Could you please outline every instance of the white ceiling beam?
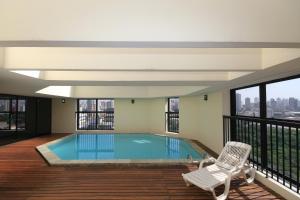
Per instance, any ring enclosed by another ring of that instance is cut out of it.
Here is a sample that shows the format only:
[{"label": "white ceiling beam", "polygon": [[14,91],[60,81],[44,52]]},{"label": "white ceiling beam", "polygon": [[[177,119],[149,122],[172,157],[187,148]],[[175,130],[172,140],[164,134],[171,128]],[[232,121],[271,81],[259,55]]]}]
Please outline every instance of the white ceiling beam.
[{"label": "white ceiling beam", "polygon": [[160,97],[177,96],[181,96],[189,94],[207,88],[204,86],[129,86],[131,87],[125,86],[110,86],[106,87],[100,86],[73,86],[73,96],[71,97],[78,98],[93,98],[101,96],[104,96],[108,98],[151,98]]},{"label": "white ceiling beam", "polygon": [[1,48],[0,46],[0,68],[3,68],[4,66],[4,48]]},{"label": "white ceiling beam", "polygon": [[300,48],[266,48],[262,49],[262,68],[265,69],[291,60],[295,59],[300,58]]},{"label": "white ceiling beam", "polygon": [[146,41],[190,41],[205,42],[209,41],[216,42],[259,42],[300,43],[300,28],[299,24],[300,14],[300,0],[294,0],[229,0],[225,1],[215,0],[124,0],[42,0],[28,0],[24,1],[14,0],[0,0],[0,41]]},{"label": "white ceiling beam", "polygon": [[140,71],[90,71],[45,71],[43,79],[53,81],[57,80],[68,81],[109,81],[107,82],[114,81],[133,81],[131,82],[138,81],[172,81],[225,81],[229,80],[228,72],[164,72],[150,71],[146,72]]},{"label": "white ceiling beam", "polygon": [[5,48],[5,68],[13,70],[35,69],[39,70],[125,70],[193,70],[210,71],[214,70],[229,71],[248,71],[261,69],[261,49],[252,49],[218,48],[214,49],[210,48],[190,48],[176,49],[166,48],[162,49],[156,48],[136,48],[132,49],[124,48]]},{"label": "white ceiling beam", "polygon": [[47,41],[39,40],[21,41],[19,40],[15,41],[11,40],[9,41],[0,41],[0,47],[81,47],[104,48],[300,48],[300,42],[202,42],[194,41],[190,42],[180,41],[153,41],[149,42],[141,41]]}]

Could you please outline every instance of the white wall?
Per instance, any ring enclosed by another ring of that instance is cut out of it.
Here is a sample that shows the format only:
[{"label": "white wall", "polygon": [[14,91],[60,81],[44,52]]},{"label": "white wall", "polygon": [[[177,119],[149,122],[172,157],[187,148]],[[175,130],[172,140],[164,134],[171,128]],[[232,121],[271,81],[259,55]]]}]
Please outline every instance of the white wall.
[{"label": "white wall", "polygon": [[[115,132],[119,132],[124,133],[124,132],[145,133],[149,132],[156,133],[165,133],[165,106],[166,100],[163,98],[158,98],[156,99],[136,99],[134,104],[131,103],[131,99],[115,99]],[[52,104],[52,133],[72,133],[76,132],[76,116],[75,116],[77,100],[75,99],[66,99],[66,103],[61,103],[61,98],[54,98]]]},{"label": "white wall", "polygon": [[165,110],[167,101],[166,98],[158,98],[154,99],[151,99],[149,107],[149,111],[150,119],[148,124],[149,130],[152,133],[158,133],[162,134],[165,133]]},{"label": "white wall", "polygon": [[131,103],[131,99],[115,99],[115,132],[135,132],[142,133],[149,132],[149,123],[150,119],[149,110],[149,104],[151,100],[147,99],[135,99],[135,103],[133,104]]},{"label": "white wall", "polygon": [[66,99],[66,103],[62,103],[60,98],[56,98],[52,99],[52,132],[55,133],[74,133],[76,129],[76,118],[75,114],[76,110],[76,99]]},{"label": "white wall", "polygon": [[222,119],[223,113],[224,97],[226,92],[218,92],[216,93],[208,94],[208,100],[204,102],[203,97],[199,96],[188,97],[188,96],[180,98],[180,121],[179,126],[180,132],[180,136],[184,137],[198,140],[205,145],[217,153],[221,151],[223,143],[223,124]]}]

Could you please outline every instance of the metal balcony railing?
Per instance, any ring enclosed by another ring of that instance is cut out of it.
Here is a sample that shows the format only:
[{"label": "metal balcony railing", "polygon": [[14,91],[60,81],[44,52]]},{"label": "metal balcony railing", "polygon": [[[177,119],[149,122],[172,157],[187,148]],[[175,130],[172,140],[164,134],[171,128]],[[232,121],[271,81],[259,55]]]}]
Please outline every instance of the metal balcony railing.
[{"label": "metal balcony railing", "polygon": [[299,179],[300,168],[299,167],[299,155],[300,151],[299,144],[299,134],[300,122],[262,118],[238,116],[223,116],[223,134],[224,144],[228,141],[239,141],[252,145],[252,150],[249,159],[253,166],[258,170],[266,175],[266,177],[270,177],[292,190],[298,193],[300,188]]}]

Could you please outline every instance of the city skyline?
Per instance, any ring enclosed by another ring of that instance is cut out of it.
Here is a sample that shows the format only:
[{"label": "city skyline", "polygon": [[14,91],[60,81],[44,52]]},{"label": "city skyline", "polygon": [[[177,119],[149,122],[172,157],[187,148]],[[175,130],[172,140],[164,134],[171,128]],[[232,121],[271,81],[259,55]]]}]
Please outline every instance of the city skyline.
[{"label": "city skyline", "polygon": [[[269,84],[266,85],[266,94],[267,100],[280,98],[284,98],[288,99],[292,97],[296,98],[300,101],[300,92],[296,92],[296,91],[300,91],[298,87],[300,86],[300,78],[296,78],[298,79],[293,79],[285,81],[278,82]],[[256,87],[252,87],[238,90],[236,92],[240,94],[242,99],[249,97],[253,102],[255,97],[259,97],[259,86],[254,86]]]},{"label": "city skyline", "polygon": [[[300,120],[300,100],[299,93],[294,92],[296,91],[291,92],[290,88],[286,89],[286,87],[290,87],[291,84],[295,84],[295,80],[292,81],[286,81],[267,85],[266,89],[267,95],[266,103],[267,109],[267,117],[272,118],[284,119],[295,120]],[[257,86],[255,87],[247,88],[236,91],[236,113],[239,115],[252,116],[259,117],[260,115],[259,92],[259,87]],[[287,90],[283,93],[277,93],[285,89]],[[296,81],[300,83],[300,79],[297,79]],[[298,85],[294,85],[295,89]],[[274,91],[276,91],[276,95]],[[272,96],[269,94],[273,94]]]}]

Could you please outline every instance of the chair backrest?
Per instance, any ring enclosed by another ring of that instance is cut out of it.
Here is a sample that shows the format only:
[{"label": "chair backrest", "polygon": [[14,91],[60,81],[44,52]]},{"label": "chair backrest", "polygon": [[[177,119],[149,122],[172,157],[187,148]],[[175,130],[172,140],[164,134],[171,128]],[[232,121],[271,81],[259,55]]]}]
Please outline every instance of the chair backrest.
[{"label": "chair backrest", "polygon": [[227,142],[221,153],[218,158],[216,162],[216,165],[225,169],[231,170],[233,167],[243,166],[247,160],[249,155],[251,151],[251,146],[247,144],[239,142],[235,142],[231,141],[232,142]]}]

